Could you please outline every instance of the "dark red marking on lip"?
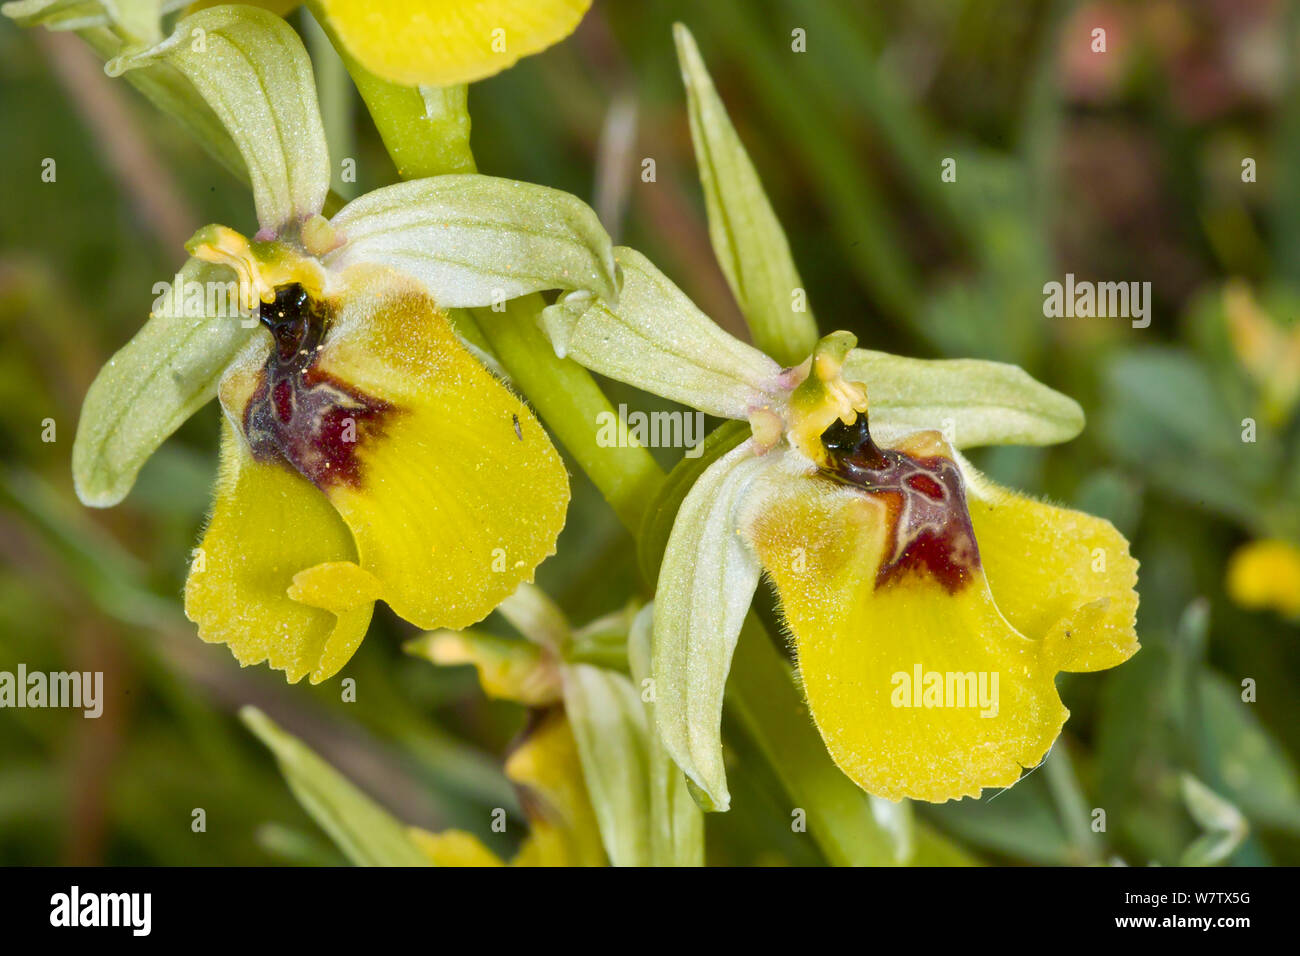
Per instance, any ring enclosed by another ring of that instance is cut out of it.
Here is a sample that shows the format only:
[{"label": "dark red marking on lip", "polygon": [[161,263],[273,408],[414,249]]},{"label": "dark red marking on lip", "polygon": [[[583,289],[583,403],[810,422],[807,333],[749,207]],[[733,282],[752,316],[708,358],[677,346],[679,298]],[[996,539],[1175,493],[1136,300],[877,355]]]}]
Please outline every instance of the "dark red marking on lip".
[{"label": "dark red marking on lip", "polygon": [[271,333],[275,344],[259,378],[259,382],[244,411],[243,430],[255,459],[284,461],[322,490],[339,483],[358,488],[361,482],[360,463],[356,453],[359,444],[382,434],[385,419],[394,409],[389,403],[366,395],[319,368],[317,362],[319,350],[328,332],[331,317],[324,305],[311,299],[299,284],[278,286],[275,302],[261,306],[260,319]]},{"label": "dark red marking on lip", "polygon": [[912,572],[928,573],[952,595],[966,585],[980,566],[980,558],[959,471],[953,460],[940,456],[917,458],[899,450],[878,448],[870,436],[866,414],[860,413],[852,425],[835,422],[820,436],[830,458],[821,471],[826,476],[855,487],[885,502],[890,526],[889,551],[877,572],[875,586],[879,588]]}]

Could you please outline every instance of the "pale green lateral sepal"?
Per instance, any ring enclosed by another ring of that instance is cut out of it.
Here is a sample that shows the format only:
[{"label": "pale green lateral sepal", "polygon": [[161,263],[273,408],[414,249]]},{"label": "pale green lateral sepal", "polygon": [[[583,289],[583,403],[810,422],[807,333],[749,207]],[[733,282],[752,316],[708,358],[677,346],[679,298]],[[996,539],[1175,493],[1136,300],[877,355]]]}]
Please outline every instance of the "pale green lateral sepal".
[{"label": "pale green lateral sepal", "polygon": [[807,304],[807,295],[793,260],[787,238],[764,191],[758,175],[721,102],[690,31],[680,23],[673,26],[678,58],[687,93],[690,128],[706,203],[710,238],[716,257],[750,327],[756,344],[784,365],[794,365],[807,357],[818,339],[817,324]]},{"label": "pale green lateral sepal", "polygon": [[196,411],[215,396],[221,374],[252,335],[257,321],[239,311],[238,285],[231,270],[190,259],[162,296],[144,327],[104,365],[86,395],[72,451],[72,467],[76,492],[84,504],[103,508],[119,503],[129,492],[141,467],[159,446]]},{"label": "pale green lateral sepal", "polygon": [[283,19],[259,8],[243,5],[228,5],[203,9],[178,21],[171,36],[153,47],[117,57],[105,66],[111,76],[164,59],[182,72],[211,107],[234,140],[247,167],[263,237],[276,235],[321,211],[329,188],[330,174],[326,140],[319,111],[311,63],[299,37]]},{"label": "pale green lateral sepal", "polygon": [[704,862],[704,824],[702,812],[690,793],[686,778],[670,757],[659,735],[654,715],[655,705],[652,659],[653,604],[640,609],[634,620],[627,641],[627,654],[634,685],[638,690],[647,714],[650,801],[651,815],[650,852],[652,866],[702,866]]},{"label": "pale green lateral sepal", "polygon": [[564,669],[564,707],[572,728],[583,770],[583,775],[607,855],[615,866],[649,866],[651,817],[648,776],[647,729],[644,711],[632,683],[621,673],[588,664],[568,664]]},{"label": "pale green lateral sepal", "polygon": [[324,258],[327,266],[340,270],[360,261],[388,265],[422,281],[433,298],[443,308],[496,306],[533,291],[585,289],[612,299],[617,297],[612,244],[591,208],[571,194],[542,186],[475,174],[449,174],[395,184],[371,192],[347,204],[330,222],[343,238],[343,244]]},{"label": "pale green lateral sepal", "polygon": [[708,810],[723,811],[729,808],[721,738],[721,718],[725,685],[739,633],[759,580],[760,562],[737,532],[737,513],[757,475],[768,465],[745,443],[720,458],[701,475],[683,501],[673,526],[659,574],[654,604],[652,658],[658,728],[669,755],[707,798]]},{"label": "pale green lateral sepal", "polygon": [[752,408],[773,402],[779,391],[780,367],[774,360],[722,330],[640,252],[621,246],[614,251],[622,274],[622,287],[616,304],[583,292],[566,295],[543,312],[542,323],[558,355],[571,358],[594,371],[720,417],[745,419]]},{"label": "pale green lateral sepal", "polygon": [[988,445],[1046,445],[1066,441],[1081,433],[1085,420],[1082,408],[1072,399],[1038,382],[1018,366],[982,360],[922,360],[854,348],[843,362],[843,379],[866,384],[873,435],[881,442],[918,429],[939,429],[956,449]]},{"label": "pale green lateral sepal", "polygon": [[283,730],[261,711],[250,706],[239,711],[242,721],[272,752],[289,787],[303,807],[348,858],[357,866],[379,866],[426,867],[431,865],[430,860],[409,837],[405,827],[298,739]]}]

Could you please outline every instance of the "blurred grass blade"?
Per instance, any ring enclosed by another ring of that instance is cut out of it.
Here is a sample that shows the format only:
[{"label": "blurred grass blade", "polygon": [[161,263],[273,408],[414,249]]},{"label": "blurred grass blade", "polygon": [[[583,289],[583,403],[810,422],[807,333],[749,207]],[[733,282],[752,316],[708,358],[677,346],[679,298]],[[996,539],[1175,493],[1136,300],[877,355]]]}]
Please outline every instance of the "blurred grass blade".
[{"label": "blurred grass blade", "polygon": [[653,866],[702,866],[704,862],[704,815],[689,791],[686,777],[672,761],[659,735],[655,724],[653,694],[647,701],[645,691],[652,674],[651,637],[653,605],[647,605],[637,614],[628,637],[628,659],[632,670],[634,688],[640,690],[645,710],[648,733],[650,804],[651,811],[650,854]]},{"label": "blurred grass blade", "polygon": [[722,269],[754,336],[755,343],[784,366],[796,365],[810,354],[818,338],[815,320],[807,305],[807,295],[790,252],[788,241],[764,191],[758,175],[725,110],[689,30],[680,23],[673,26],[679,62],[687,93],[689,117],[696,157],[705,196],[711,242]]},{"label": "blurred grass blade", "polygon": [[578,664],[565,667],[565,709],[576,741],[587,788],[606,852],[614,866],[649,866],[651,817],[649,793],[646,719],[640,700],[630,681],[621,674],[591,665]]},{"label": "blurred grass blade", "polygon": [[247,706],[240,711],[241,719],[273,753],[290,788],[304,808],[354,864],[362,866],[429,866],[429,860],[407,836],[406,828],[297,739],[283,730],[258,709]]}]

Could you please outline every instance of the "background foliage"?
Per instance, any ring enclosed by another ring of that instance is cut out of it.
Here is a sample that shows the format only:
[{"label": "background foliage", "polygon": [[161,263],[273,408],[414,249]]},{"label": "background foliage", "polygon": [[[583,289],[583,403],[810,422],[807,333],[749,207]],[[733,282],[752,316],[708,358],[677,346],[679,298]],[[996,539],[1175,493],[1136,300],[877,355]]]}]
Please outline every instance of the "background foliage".
[{"label": "background foliage", "polygon": [[[1110,517],[1131,540],[1141,563],[1140,655],[1112,673],[1059,678],[1072,718],[1047,764],[1011,791],[923,811],[926,818],[984,861],[1025,863],[1185,861],[1208,825],[1185,781],[1188,774],[1240,809],[1250,824],[1232,863],[1300,862],[1298,623],[1233,606],[1223,590],[1228,555],[1254,537],[1300,537],[1300,423],[1241,361],[1225,329],[1232,288],[1250,289],[1269,318],[1296,336],[1300,281],[1300,8],[1275,0],[1090,3],[924,0],[904,5],[802,0],[603,0],[562,46],[472,88],[473,146],[483,172],[553,185],[590,199],[617,240],[643,250],[727,329],[741,329],[739,314],[710,251],[670,28],[675,19],[689,24],[783,223],[823,331],[847,327],[868,347],[921,356],[978,356],[1014,362],[1082,402],[1091,419],[1083,437],[1059,449],[991,449],[976,460],[998,480]],[[214,477],[218,409],[205,409],[153,458],[124,506],[99,514],[76,503],[67,464],[81,399],[98,366],[135,331],[183,258],[181,241],[209,220],[254,231],[246,190],[122,82],[109,80],[77,38],[0,25],[0,417],[0,669],[105,671],[108,700],[101,720],[55,710],[0,710],[0,863],[323,863],[342,859],[296,804],[270,758],[233,714],[253,702],[402,818],[431,830],[462,826],[506,852],[512,839],[488,831],[490,808],[519,809],[498,762],[524,717],[515,706],[485,701],[469,669],[437,670],[399,650],[410,629],[384,611],[344,676],[357,679],[357,702],[341,702],[339,684],[288,687],[268,669],[240,670],[224,647],[202,645],[180,613],[179,593]],[[635,579],[635,549],[597,494],[575,474],[575,499],[559,550],[538,577],[577,623],[623,606]],[[788,804],[769,769],[742,748],[732,755],[733,812],[708,818],[710,862],[816,863],[810,839],[790,832]],[[1041,286],[1069,272],[1082,279],[1151,281],[1156,304],[1149,329],[1118,319],[1044,319]],[[390,181],[394,172],[373,130],[332,67],[327,45],[314,43],[333,155],[356,157],[358,183],[335,183],[347,195]],[[611,384],[614,399],[649,411],[657,400]],[[1258,442],[1240,442],[1242,418],[1259,420]],[[1107,29],[1108,53],[1091,53],[1091,29]],[[942,158],[957,159],[957,183],[939,181]],[[1105,834],[1085,825],[1094,807],[1107,811]],[[1241,703],[1242,679],[1257,681],[1258,702]],[[807,31],[807,53],[791,52],[792,29]],[[1242,158],[1257,161],[1257,182],[1241,182]],[[40,181],[44,158],[57,160],[57,182]],[[191,832],[193,809],[206,810],[207,832]],[[643,159],[654,159],[654,182],[642,181]],[[41,441],[49,417],[58,438]]]}]

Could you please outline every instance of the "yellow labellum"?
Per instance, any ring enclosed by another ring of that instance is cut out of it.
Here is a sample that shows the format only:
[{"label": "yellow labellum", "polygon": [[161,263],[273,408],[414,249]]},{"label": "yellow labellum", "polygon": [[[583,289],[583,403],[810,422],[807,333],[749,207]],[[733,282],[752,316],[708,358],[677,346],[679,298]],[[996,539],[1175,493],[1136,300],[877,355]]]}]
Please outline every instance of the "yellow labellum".
[{"label": "yellow labellum", "polygon": [[332,676],[346,663],[363,638],[376,599],[386,601],[398,614],[424,628],[462,628],[483,618],[553,552],[569,498],[567,474],[540,425],[525,405],[473,358],[417,282],[385,268],[358,265],[341,276],[335,297],[317,300],[298,286],[277,286],[274,309],[262,313],[276,331],[259,330],[226,372],[218,392],[227,420],[214,513],[201,547],[205,567],[190,574],[185,608],[206,641],[226,642],[243,664],[267,660],[294,681],[308,674],[314,683]]},{"label": "yellow labellum", "polygon": [[226,643],[243,666],[265,662],[284,672],[291,683],[309,675],[313,684],[332,676],[349,659],[366,633],[373,606],[369,601],[338,613],[290,596],[296,577],[303,569],[356,560],[356,549],[347,527],[322,494],[301,476],[279,464],[254,461],[241,437],[225,422],[213,514],[191,567],[185,590],[185,612],[204,641]]},{"label": "yellow labellum", "polygon": [[[1102,519],[1048,506],[982,482],[945,506],[963,520],[941,525],[950,511],[925,512],[923,502],[822,477],[773,473],[742,518],[741,529],[775,584],[795,646],[810,710],[832,756],[845,773],[872,795],[940,802],[1011,784],[1045,757],[1068,715],[1055,690],[1054,676],[1060,670],[1093,670],[1116,665],[1137,650],[1134,628],[1136,566],[1122,537]],[[930,473],[903,469],[902,473],[937,497],[943,489]],[[936,433],[920,433],[908,445],[914,452],[935,447]],[[945,456],[917,457],[916,461],[941,462]]]},{"label": "yellow labellum", "polygon": [[569,500],[567,475],[556,451],[528,406],[488,373],[456,338],[447,319],[414,282],[387,270],[357,267],[319,360],[319,369],[394,407],[377,434],[358,441],[356,451],[362,477],[358,484],[339,483],[326,486],[326,494],[353,531],[362,566],[383,583],[384,599],[400,616],[424,628],[463,628],[480,620],[524,581],[531,581],[535,567],[553,551]]}]

